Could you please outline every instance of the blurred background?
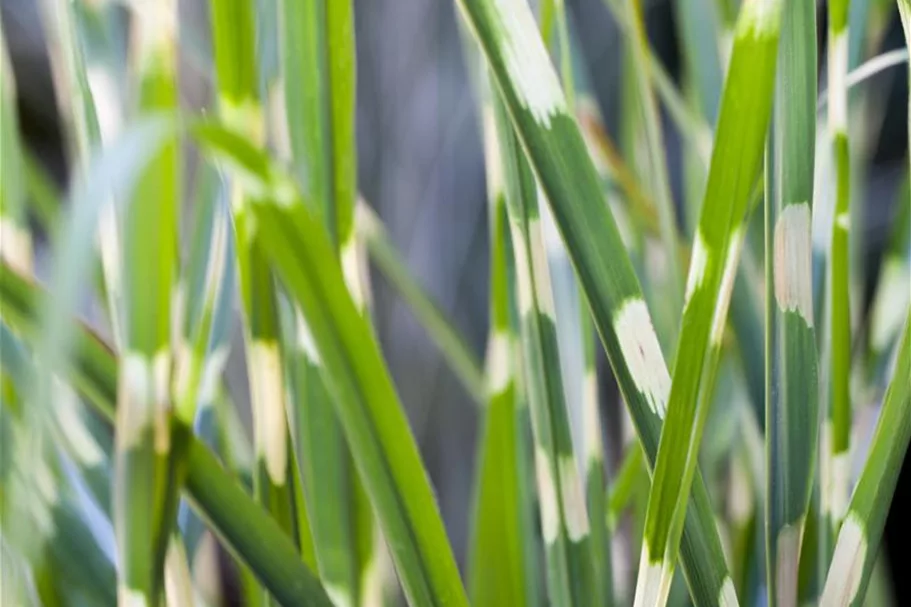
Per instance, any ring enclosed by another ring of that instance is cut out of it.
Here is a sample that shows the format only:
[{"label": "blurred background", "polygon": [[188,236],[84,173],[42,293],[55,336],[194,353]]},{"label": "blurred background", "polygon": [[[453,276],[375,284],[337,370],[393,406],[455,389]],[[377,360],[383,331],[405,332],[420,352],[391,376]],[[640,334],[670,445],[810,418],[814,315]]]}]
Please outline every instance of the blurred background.
[{"label": "blurred background", "polygon": [[[487,209],[482,150],[477,108],[469,78],[455,3],[437,0],[357,0],[355,6],[358,61],[358,134],[360,191],[378,213],[412,271],[481,358],[487,331],[488,292]],[[409,311],[379,274],[374,272],[375,320],[385,354],[424,456],[457,557],[464,564],[468,528],[478,414],[474,404]],[[891,219],[890,210],[907,167],[907,69],[900,67],[885,71],[863,85],[864,105],[860,125],[852,124],[852,141],[870,161],[856,186],[854,203],[861,214],[862,276],[874,278]],[[36,0],[1,0],[3,23],[17,80],[19,110],[25,142],[63,187],[69,176]],[[602,0],[566,0],[584,70],[609,133],[616,134],[622,129],[624,45],[617,26]],[[205,0],[181,0],[182,103],[189,109],[212,107],[207,5]],[[851,62],[853,66],[879,53],[904,46],[900,26],[893,2],[852,2]],[[682,58],[680,7],[694,0],[644,0],[644,11],[652,47],[679,85],[688,69]],[[886,545],[894,551],[908,540],[895,514],[911,512],[911,471],[906,463],[887,530]],[[672,186],[679,205],[683,189],[681,145],[674,123],[665,117],[664,124]],[[238,402],[246,402],[240,331],[235,331],[228,381]],[[906,558],[892,557],[897,604],[911,604],[911,591]],[[617,421],[618,395],[604,378],[606,416]],[[615,465],[619,446],[619,422],[608,426],[609,444],[609,462]],[[819,65],[825,62],[826,10],[819,3]],[[864,306],[868,305],[873,282],[865,281]],[[602,377],[609,378],[609,368],[601,357]],[[823,66],[819,91],[826,86]],[[723,7],[728,0],[718,0],[714,8]]]}]

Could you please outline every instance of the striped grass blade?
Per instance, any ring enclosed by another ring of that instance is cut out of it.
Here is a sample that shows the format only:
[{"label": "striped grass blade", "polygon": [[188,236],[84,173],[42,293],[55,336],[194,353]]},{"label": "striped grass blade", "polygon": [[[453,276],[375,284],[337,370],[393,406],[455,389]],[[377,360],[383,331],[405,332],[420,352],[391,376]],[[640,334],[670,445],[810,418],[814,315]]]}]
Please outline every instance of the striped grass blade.
[{"label": "striped grass blade", "polygon": [[229,353],[229,327],[231,298],[235,281],[233,263],[234,247],[228,210],[222,196],[222,189],[214,172],[206,166],[199,169],[199,191],[194,201],[195,206],[189,256],[182,274],[178,301],[181,306],[181,340],[177,347],[175,386],[176,415],[183,425],[209,427],[218,384]]},{"label": "striped grass blade", "polygon": [[828,267],[828,310],[830,355],[828,375],[828,415],[823,427],[820,473],[821,479],[821,514],[825,520],[822,529],[824,558],[831,554],[832,544],[849,498],[850,437],[852,421],[850,386],[851,366],[850,273],[849,247],[850,229],[850,163],[847,125],[848,101],[846,82],[848,67],[849,28],[848,24],[849,0],[832,0],[828,6],[828,134],[831,142],[835,173],[835,206],[831,228],[831,246]]},{"label": "striped grass blade", "polygon": [[[345,272],[346,284],[362,311],[366,314],[366,289],[361,278],[361,253],[354,233],[354,214],[356,195],[356,156],[354,136],[355,87],[353,14],[351,1],[308,0],[304,2],[281,0],[280,5],[283,115],[276,117],[289,134],[287,153],[306,199],[323,218]],[[338,423],[305,316],[295,307],[295,324],[288,328],[297,335],[288,350],[290,378],[294,400],[290,420],[319,569],[324,584],[338,605],[361,605],[379,590],[368,588],[378,580],[367,578],[376,559],[372,515]]]},{"label": "striped grass blade", "polygon": [[[233,301],[236,281],[234,264],[230,263],[235,257],[229,214],[220,177],[212,167],[202,166],[197,171],[196,186],[193,198],[193,214],[189,255],[182,271],[177,301],[181,331],[176,347],[174,387],[175,410],[177,425],[193,432],[206,444],[215,445],[219,425],[215,409],[219,383],[229,355],[231,333],[229,324],[232,319]],[[196,556],[204,524],[182,503],[178,516],[186,551],[192,561]]]},{"label": "striped grass blade", "polygon": [[[852,606],[856,607],[864,604],[865,591],[875,564],[889,508],[911,437],[911,363],[911,314],[907,314],[901,338],[896,350],[892,379],[887,389],[865,466],[851,498],[839,531],[831,564],[820,601],[820,607]],[[908,19],[908,6],[905,2],[903,18]]]},{"label": "striped grass blade", "polygon": [[487,347],[486,376],[488,399],[484,410],[477,455],[468,580],[468,590],[472,604],[478,607],[493,607],[501,605],[529,605],[531,579],[526,579],[525,545],[528,540],[523,534],[522,518],[523,496],[521,492],[519,458],[524,456],[518,434],[522,431],[520,412],[517,406],[516,374],[513,354],[517,339],[511,326],[508,227],[499,147],[496,136],[492,106],[485,105],[483,130],[489,211],[490,250],[490,328]]},{"label": "striped grass blade", "polygon": [[370,325],[348,290],[341,265],[335,261],[334,248],[321,221],[300,198],[292,178],[280,170],[269,158],[231,130],[205,122],[194,129],[194,135],[207,153],[222,161],[235,177],[240,177],[261,196],[248,199],[244,210],[255,222],[254,242],[270,260],[307,320],[329,391],[357,467],[380,523],[410,605],[468,605],[466,598],[426,472]]},{"label": "striped grass blade", "polygon": [[[680,339],[668,404],[668,420],[662,435],[649,501],[635,602],[637,606],[664,606],[669,592],[691,484],[710,402],[729,303],[745,229],[744,222],[761,166],[765,139],[771,113],[781,5],[779,0],[752,0],[744,4],[738,17],[730,66],[724,88],[705,197],[695,237],[688,278]],[[734,600],[718,595],[717,602]]]},{"label": "striped grass blade", "polygon": [[[527,5],[521,0],[462,0],[459,5],[481,46],[528,159],[542,187],[566,246],[622,393],[650,462],[654,463],[670,380],[642,293],[612,217],[604,202],[600,182],[575,121],[566,109],[566,103]],[[683,560],[691,593],[698,605],[715,605],[729,578],[706,489],[700,480],[694,488],[694,507],[690,509],[683,544]]]},{"label": "striped grass blade", "polygon": [[[718,45],[719,23],[717,3],[710,0],[686,0],[676,4],[679,28],[684,46],[685,73],[689,75],[684,92],[693,108],[710,124],[716,124],[724,74]],[[753,286],[759,283],[755,260],[749,249],[743,250],[730,306],[730,323],[736,337],[746,383],[759,425],[764,426],[765,383],[764,370],[764,338],[760,305],[761,295]],[[696,229],[703,198],[708,161],[702,161],[697,153],[684,158],[685,201],[687,234],[692,235]]]},{"label": "striped grass blade", "polygon": [[[675,4],[683,15],[681,23],[684,30],[683,37],[690,50],[684,55],[698,85],[691,91],[702,111],[697,111],[677,89],[658,58],[650,48],[645,49],[651,82],[674,123],[696,153],[685,157],[685,177],[688,189],[685,208],[685,224],[688,234],[695,231],[705,186],[705,174],[709,165],[712,143],[712,132],[708,122],[715,123],[720,95],[722,73],[719,62],[715,21],[711,7],[701,8],[691,0]],[[753,283],[751,270],[757,265],[747,248],[743,252],[731,302],[731,323],[737,338],[751,397],[759,422],[763,423],[764,383],[762,359],[763,355],[760,313],[756,303],[758,296],[751,287]],[[637,46],[636,24],[617,0],[603,0],[631,40],[631,46]]]},{"label": "striped grass blade", "polygon": [[[295,537],[295,517],[291,484],[288,480],[289,442],[283,361],[279,346],[279,322],[276,285],[263,253],[253,242],[254,221],[246,212],[245,200],[256,194],[235,178],[231,183],[231,204],[234,221],[241,299],[243,303],[246,354],[254,432],[254,446],[257,461],[254,476],[255,494],[290,536]],[[258,96],[254,2],[250,0],[210,0],[210,10],[218,94],[218,111],[224,122],[260,146],[265,142],[265,127],[262,108]]]},{"label": "striped grass blade", "polygon": [[[172,138],[149,161],[123,214],[124,233],[120,282],[124,288],[124,329],[118,388],[118,413],[115,430],[113,518],[121,567],[117,601],[124,604],[151,605],[161,600],[163,585],[161,572],[177,506],[180,478],[172,478],[183,465],[183,450],[190,427],[185,426],[182,434],[172,433],[171,369],[174,361],[171,346],[172,302],[176,287],[179,192],[178,143]],[[173,1],[144,5],[135,13],[133,58],[138,68],[138,112],[170,111],[177,108],[177,4]]]},{"label": "striped grass blade", "polygon": [[253,212],[268,237],[260,241],[310,323],[311,331],[337,411],[360,473],[382,524],[407,597],[411,604],[467,604],[455,564],[420,457],[367,322],[358,312],[345,287],[339,267],[326,261],[331,258],[328,239],[314,219],[297,202],[289,206],[268,203],[255,205]]},{"label": "striped grass blade", "polygon": [[611,530],[606,517],[607,499],[602,422],[600,407],[600,393],[597,371],[597,344],[588,306],[580,301],[580,319],[584,366],[582,392],[582,414],[584,438],[584,461],[583,466],[586,506],[590,516],[590,544],[595,577],[592,593],[595,603],[609,607],[615,603],[614,593]]},{"label": "striped grass blade", "polygon": [[[588,305],[579,293],[565,247],[558,237],[553,217],[544,206],[540,221],[543,226],[547,265],[554,273],[558,285],[554,289],[554,328],[557,332],[558,361],[564,373],[563,381],[577,381],[578,401],[581,406],[581,415],[571,407],[566,410],[569,417],[581,418],[583,430],[581,456],[586,510],[589,515],[589,545],[593,578],[589,587],[589,601],[594,604],[608,606],[613,604],[613,574],[610,556],[610,536],[604,515],[606,502],[604,457],[596,359],[596,342]],[[585,80],[574,75],[571,57],[571,43],[565,3],[559,2],[555,7],[558,29],[559,55],[561,60],[560,73],[564,92],[570,107],[578,107],[576,82],[584,85]],[[517,156],[521,153],[501,101],[498,97],[496,104],[504,139],[508,136]],[[560,342],[560,320],[564,320],[566,341]],[[581,374],[569,371],[581,359]],[[566,390],[567,404],[572,402],[574,391]],[[561,313],[561,299],[568,299],[574,306],[564,306]],[[578,350],[571,336],[577,332],[579,337]],[[542,26],[542,38],[547,41],[548,35]],[[516,161],[523,163],[527,166],[527,161],[524,157]],[[515,183],[516,171],[509,173]],[[513,182],[512,191],[518,191]]]},{"label": "striped grass blade", "polygon": [[805,520],[812,489],[818,425],[818,374],[813,312],[811,264],[811,215],[813,193],[816,105],[816,35],[815,3],[811,0],[788,2],[783,9],[771,153],[767,160],[771,165],[773,187],[766,194],[766,392],[766,546],[767,578],[771,605],[796,605],[798,597],[798,571]]},{"label": "striped grass blade", "polygon": [[538,189],[532,172],[513,133],[501,101],[495,97],[493,106],[515,264],[520,332],[523,350],[524,376],[534,435],[534,459],[547,568],[548,594],[551,604],[561,606],[584,605],[592,595],[595,574],[589,542],[590,528],[585,498],[574,454],[560,368],[554,312],[554,303],[540,217],[538,211]]},{"label": "striped grass blade", "polygon": [[[210,451],[192,435],[188,440],[185,495],[200,515],[234,556],[246,563],[281,604],[324,607],[332,605],[315,576],[301,560],[296,547],[272,518],[251,500]],[[118,361],[109,346],[81,325],[74,336],[74,360],[67,370],[73,386],[108,426],[113,427],[117,405]],[[38,303],[46,294],[2,261],[0,265],[0,300],[3,319],[33,343],[40,341],[42,324]]]}]

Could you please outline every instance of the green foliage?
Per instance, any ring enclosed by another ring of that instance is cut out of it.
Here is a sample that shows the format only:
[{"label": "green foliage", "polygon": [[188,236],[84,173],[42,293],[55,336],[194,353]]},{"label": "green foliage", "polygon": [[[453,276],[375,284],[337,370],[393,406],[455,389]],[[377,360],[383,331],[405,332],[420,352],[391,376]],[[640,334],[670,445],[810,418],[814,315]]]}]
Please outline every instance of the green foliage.
[{"label": "green foliage", "polygon": [[[225,591],[224,568],[213,565],[213,543],[232,560],[246,605],[391,607],[398,590],[412,607],[536,607],[544,601],[557,607],[691,602],[699,607],[768,604],[860,605],[882,585],[876,567],[885,521],[911,437],[910,190],[901,187],[868,318],[860,318],[850,220],[869,153],[852,143],[872,135],[847,93],[879,71],[907,61],[907,53],[882,54],[849,73],[848,42],[888,23],[867,18],[868,3],[829,2],[828,91],[818,99],[816,4],[809,0],[681,1],[676,6],[686,69],[680,91],[648,44],[641,0],[607,0],[629,54],[623,144],[616,147],[589,100],[572,25],[562,1],[541,3],[540,24],[525,0],[456,0],[474,65],[487,180],[490,265],[489,328],[484,362],[412,275],[377,213],[360,196],[357,173],[355,3],[351,0],[209,0],[212,62],[200,64],[215,84],[213,105],[200,115],[180,109],[179,59],[194,37],[179,20],[176,0],[136,3],[43,0],[41,8],[74,180],[61,194],[23,145],[6,37],[0,48],[0,601],[18,605],[207,605]],[[368,260],[386,277],[468,391],[479,426],[464,582],[420,450],[383,355],[372,315]],[[236,319],[242,327],[247,394],[223,378]],[[674,129],[684,149],[685,199],[676,200],[664,147]],[[876,426],[868,443],[858,441],[861,406],[875,403]],[[567,324],[556,300],[582,301]],[[911,3],[897,0],[906,35],[911,27]],[[103,312],[91,322],[77,319],[87,301]],[[250,433],[241,424],[240,401],[252,405]],[[617,399],[602,393],[609,372],[619,390]],[[636,580],[620,574],[641,553]],[[580,332],[578,344],[560,333],[564,325]]]}]

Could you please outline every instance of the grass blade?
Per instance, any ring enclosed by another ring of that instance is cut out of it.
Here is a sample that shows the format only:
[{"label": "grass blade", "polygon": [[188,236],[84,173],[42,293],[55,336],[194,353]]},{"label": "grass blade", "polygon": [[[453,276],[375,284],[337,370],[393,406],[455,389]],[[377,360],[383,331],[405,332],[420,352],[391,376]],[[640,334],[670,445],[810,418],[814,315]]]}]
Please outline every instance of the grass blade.
[{"label": "grass blade", "polygon": [[[692,478],[696,467],[703,428],[707,417],[730,297],[744,234],[744,223],[761,166],[764,143],[771,113],[781,5],[777,0],[752,0],[743,5],[736,30],[730,67],[724,89],[708,181],[691,259],[680,339],[668,404],[668,420],[662,435],[649,501],[635,605],[665,605],[669,591]],[[719,595],[717,601],[732,600]]]},{"label": "grass blade", "polygon": [[[366,289],[361,279],[361,250],[353,229],[356,192],[356,154],[354,136],[355,75],[352,2],[313,0],[305,2],[284,1],[280,3],[282,30],[282,77],[285,108],[301,111],[286,111],[282,119],[290,132],[290,156],[305,196],[324,220],[342,264],[349,291],[366,315]],[[375,554],[372,514],[343,438],[322,374],[319,357],[315,354],[305,316],[296,308],[296,342],[292,349],[292,386],[296,396],[291,421],[321,578],[338,605],[362,605],[375,591],[376,579],[369,578]]]},{"label": "grass blade", "polygon": [[509,265],[508,228],[499,152],[492,107],[486,107],[483,124],[490,222],[490,329],[487,347],[487,388],[489,396],[484,413],[477,457],[468,582],[469,595],[475,607],[492,607],[502,605],[528,605],[530,580],[526,579],[525,544],[527,539],[523,537],[519,458],[524,456],[517,436],[521,429],[513,357],[516,340],[511,324],[508,269]]},{"label": "grass blade", "polygon": [[584,494],[574,454],[562,382],[554,314],[554,304],[538,205],[538,190],[533,174],[514,136],[501,102],[495,100],[494,105],[512,242],[516,268],[517,294],[523,351],[524,373],[535,441],[535,466],[547,567],[548,593],[551,604],[560,606],[583,605],[592,595],[594,576],[589,540],[590,528]]},{"label": "grass blade", "polygon": [[812,490],[818,426],[818,370],[813,314],[811,260],[811,212],[813,201],[816,83],[815,2],[798,1],[786,3],[782,18],[772,151],[773,192],[767,192],[766,213],[766,305],[767,327],[766,356],[766,467],[767,471],[766,512],[766,546],[767,578],[771,605],[795,605],[798,599],[798,572],[805,519]]},{"label": "grass blade", "polygon": [[[228,358],[230,346],[230,323],[236,278],[232,261],[235,257],[229,213],[224,200],[221,180],[213,168],[203,166],[198,169],[189,257],[183,269],[177,299],[182,326],[176,347],[174,384],[175,418],[182,432],[195,432],[202,441],[212,446],[217,426],[215,403],[220,379]],[[183,503],[178,517],[187,551],[191,560],[195,557],[203,525]]]},{"label": "grass blade", "polygon": [[835,206],[831,231],[831,242],[828,283],[830,356],[828,417],[823,427],[821,466],[821,514],[826,521],[821,530],[825,557],[831,552],[833,540],[846,507],[849,495],[850,439],[852,420],[850,387],[851,365],[850,271],[849,235],[850,229],[850,164],[847,126],[848,100],[846,81],[848,66],[849,29],[848,22],[849,0],[833,0],[829,3],[828,92],[828,128],[834,160],[836,186],[835,191]]},{"label": "grass blade", "polygon": [[[463,0],[459,3],[483,50],[519,138],[545,194],[568,251],[622,393],[650,462],[654,462],[670,381],[637,280],[612,217],[603,200],[600,182],[574,119],[567,113],[564,99],[529,10],[522,0]],[[692,596],[698,605],[714,605],[729,578],[705,487],[699,481],[694,488],[694,502],[684,534],[683,559]]]},{"label": "grass blade", "polygon": [[[188,425],[172,434],[172,409],[171,374],[173,355],[171,346],[172,302],[176,289],[179,195],[179,171],[178,142],[171,138],[149,161],[123,214],[124,233],[120,283],[124,288],[124,329],[118,390],[118,415],[115,426],[115,447],[113,493],[113,516],[119,556],[122,567],[118,602],[129,604],[156,604],[163,592],[162,567],[175,516],[183,466],[186,435],[191,431]],[[138,67],[139,113],[169,111],[177,109],[177,4],[174,0],[141,7],[135,14],[134,61]]]},{"label": "grass blade", "polygon": [[[296,537],[291,483],[288,482],[289,440],[284,373],[279,344],[279,322],[276,286],[262,251],[254,244],[252,218],[244,212],[245,202],[252,194],[238,180],[232,180],[230,196],[235,228],[241,297],[243,304],[246,353],[254,431],[254,446],[257,462],[254,475],[255,494],[291,537]],[[258,94],[254,2],[250,0],[211,0],[210,5],[218,95],[219,114],[226,123],[258,145],[265,143],[265,124]]]},{"label": "grass blade", "polygon": [[[580,295],[564,245],[558,239],[553,243],[545,236],[546,265],[555,275],[553,326],[557,332],[558,362],[563,373],[563,381],[576,382],[580,391],[575,393],[580,404],[583,429],[582,464],[586,510],[589,515],[589,546],[593,576],[588,589],[588,600],[593,604],[609,606],[613,604],[612,570],[610,556],[610,539],[605,517],[599,515],[605,511],[605,477],[596,357],[596,343],[588,305]],[[579,111],[580,104],[576,104],[576,89],[570,52],[571,43],[567,21],[565,3],[561,2],[556,6],[562,83],[568,104]],[[504,142],[507,138],[517,157],[521,153],[501,101],[497,99],[497,114],[500,118]],[[545,210],[539,219],[545,235],[557,233],[552,215]],[[520,192],[515,183],[518,171],[506,172],[513,180],[512,192]],[[574,391],[566,390],[566,403],[573,403]],[[524,171],[529,172],[526,158],[516,159],[517,165],[524,164]],[[581,374],[572,370],[581,358]],[[530,210],[537,210],[537,200],[530,200]],[[566,306],[560,299],[569,299],[576,306]],[[568,407],[568,419],[578,412]],[[572,337],[575,333],[579,338],[578,347]],[[570,321],[559,324],[561,315]],[[547,36],[542,27],[542,37],[546,40]],[[675,278],[672,270],[670,278]]]},{"label": "grass blade", "polygon": [[596,341],[588,306],[582,302],[580,309],[584,361],[583,398],[583,426],[585,434],[585,456],[584,469],[586,506],[590,516],[590,527],[592,559],[595,572],[595,586],[592,591],[597,604],[608,606],[615,604],[611,547],[611,529],[603,513],[607,513],[607,501],[602,423],[596,362]]},{"label": "grass blade", "polygon": [[[907,315],[900,343],[897,348],[892,379],[886,393],[865,466],[851,499],[839,532],[831,564],[820,601],[820,607],[859,606],[864,604],[864,596],[876,559],[891,501],[911,436],[911,384],[908,380],[911,375],[911,315]],[[906,2],[903,11],[903,19],[909,19],[909,8]]]},{"label": "grass blade", "polygon": [[347,292],[339,266],[326,261],[331,258],[331,246],[317,222],[298,204],[286,207],[269,203],[256,205],[252,210],[269,237],[261,242],[310,323],[311,330],[340,419],[360,473],[382,524],[407,597],[411,605],[467,604],[455,564],[418,451],[373,338],[366,320],[361,317]]},{"label": "grass blade", "polygon": [[467,601],[429,482],[412,435],[369,324],[349,292],[340,264],[334,260],[333,246],[323,225],[296,192],[292,179],[237,134],[213,124],[202,124],[194,130],[198,142],[211,154],[262,196],[249,200],[241,213],[249,213],[256,225],[255,244],[261,246],[306,317],[333,402],[359,472],[380,521],[408,601],[413,605],[467,605]]},{"label": "grass blade", "polygon": [[355,228],[360,238],[364,241],[371,260],[396,290],[426,331],[467,391],[478,405],[487,401],[484,374],[475,354],[438,305],[414,279],[379,218],[364,201],[358,203],[355,215]]}]

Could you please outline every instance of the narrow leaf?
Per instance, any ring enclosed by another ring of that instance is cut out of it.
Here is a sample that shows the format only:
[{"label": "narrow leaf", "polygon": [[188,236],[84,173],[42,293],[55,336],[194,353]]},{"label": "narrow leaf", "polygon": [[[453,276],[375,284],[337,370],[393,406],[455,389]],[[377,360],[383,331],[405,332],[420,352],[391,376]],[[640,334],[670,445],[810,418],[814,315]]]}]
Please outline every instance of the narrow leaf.
[{"label": "narrow leaf", "polygon": [[691,257],[680,338],[669,399],[667,424],[662,436],[650,494],[635,604],[664,606],[669,592],[690,489],[713,388],[730,299],[745,230],[744,223],[761,166],[765,139],[772,108],[781,4],[778,0],[751,0],[742,6],[738,20],[729,70],[725,84],[707,186]]}]

